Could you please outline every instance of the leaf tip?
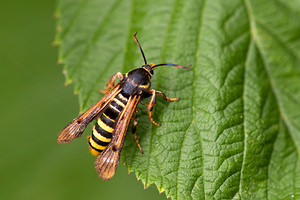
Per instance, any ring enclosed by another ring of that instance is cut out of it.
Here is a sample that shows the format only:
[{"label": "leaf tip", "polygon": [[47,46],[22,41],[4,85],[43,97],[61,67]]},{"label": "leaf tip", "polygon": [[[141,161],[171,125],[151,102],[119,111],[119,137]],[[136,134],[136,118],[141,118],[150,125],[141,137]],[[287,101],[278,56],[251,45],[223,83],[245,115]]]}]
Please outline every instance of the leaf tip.
[{"label": "leaf tip", "polygon": [[82,107],[80,110],[79,115],[85,112],[86,110],[86,108]]},{"label": "leaf tip", "polygon": [[[68,79],[70,78],[66,79],[65,83],[63,84],[66,86],[67,86],[72,83],[72,79]],[[74,92],[75,96],[77,93],[78,92]],[[76,93],[76,94],[75,95],[75,93]]]},{"label": "leaf tip", "polygon": [[61,32],[62,31],[62,27],[61,26],[57,26],[56,29],[57,32]]},{"label": "leaf tip", "polygon": [[51,44],[51,46],[56,47],[56,46],[60,45],[60,41],[58,40],[54,40]]},{"label": "leaf tip", "polygon": [[51,44],[51,46],[55,47],[59,45],[55,42],[57,41],[53,41]]},{"label": "leaf tip", "polygon": [[165,189],[164,188],[160,188],[162,189],[159,189],[159,194],[163,193],[164,191],[165,193]]},{"label": "leaf tip", "polygon": [[60,16],[60,12],[58,11],[56,11],[53,15],[55,19],[58,19]]},{"label": "leaf tip", "polygon": [[[57,61],[57,64],[62,64],[63,63],[63,59],[61,58],[60,57]],[[65,71],[64,69],[63,74],[66,74],[66,70]]]}]

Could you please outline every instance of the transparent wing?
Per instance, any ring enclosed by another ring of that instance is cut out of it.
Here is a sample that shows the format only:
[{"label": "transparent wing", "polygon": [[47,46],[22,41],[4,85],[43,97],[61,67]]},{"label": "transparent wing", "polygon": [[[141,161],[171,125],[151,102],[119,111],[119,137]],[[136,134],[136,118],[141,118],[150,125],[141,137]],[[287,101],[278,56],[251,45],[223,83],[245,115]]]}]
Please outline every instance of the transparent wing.
[{"label": "transparent wing", "polygon": [[60,133],[57,139],[57,141],[59,144],[72,142],[71,141],[75,138],[80,137],[83,132],[88,124],[93,120],[95,116],[97,116],[110,101],[117,95],[119,91],[121,91],[120,83],[119,83],[111,89],[106,95],[93,106],[85,112],[76,118],[63,129]]}]

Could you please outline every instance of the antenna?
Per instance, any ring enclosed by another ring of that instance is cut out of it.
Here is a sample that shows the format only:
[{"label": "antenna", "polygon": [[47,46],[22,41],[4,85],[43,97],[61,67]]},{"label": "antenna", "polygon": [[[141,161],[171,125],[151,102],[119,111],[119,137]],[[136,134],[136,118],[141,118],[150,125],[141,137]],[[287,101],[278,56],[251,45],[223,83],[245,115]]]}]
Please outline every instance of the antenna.
[{"label": "antenna", "polygon": [[[184,69],[188,69],[192,66],[190,64],[188,67],[180,66],[182,65],[173,64],[169,64],[165,63],[163,64],[158,64],[156,65],[150,64],[152,70],[153,69],[160,66],[171,66]],[[137,32],[136,32],[133,37],[139,48],[143,57],[145,64],[146,66],[147,64],[147,63],[144,53],[136,36],[137,34]]]},{"label": "antenna", "polygon": [[137,31],[134,35],[134,39],[136,42],[142,54],[145,64],[146,66],[147,63],[144,53],[141,47],[137,38],[136,39]]},{"label": "antenna", "polygon": [[182,65],[172,64],[167,64],[166,63],[162,64],[154,65],[155,66],[151,67],[153,69],[160,66],[172,66],[184,69],[189,69],[192,65],[187,66],[189,67],[180,66]]}]

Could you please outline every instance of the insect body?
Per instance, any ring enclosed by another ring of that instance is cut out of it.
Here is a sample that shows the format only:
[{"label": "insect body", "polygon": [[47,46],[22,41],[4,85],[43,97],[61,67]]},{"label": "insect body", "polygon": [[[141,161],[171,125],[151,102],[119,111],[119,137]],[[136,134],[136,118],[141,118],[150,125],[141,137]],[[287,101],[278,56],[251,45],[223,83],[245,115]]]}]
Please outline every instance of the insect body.
[{"label": "insect body", "polygon": [[[119,72],[112,76],[108,81],[105,91],[100,91],[107,94],[93,106],[81,115],[76,118],[61,131],[57,139],[57,143],[69,143],[75,138],[80,137],[86,127],[92,120],[97,120],[90,137],[88,136],[89,149],[92,155],[97,156],[95,163],[95,167],[98,174],[103,180],[108,180],[112,178],[115,172],[119,162],[120,156],[128,126],[131,118],[134,115],[132,126],[132,133],[141,152],[143,152],[136,135],[137,117],[137,105],[143,98],[151,97],[149,104],[147,105],[148,109],[149,117],[152,123],[158,126],[161,126],[152,119],[152,111],[156,101],[156,95],[162,95],[163,99],[167,101],[175,101],[180,99],[178,98],[169,98],[163,93],[150,88],[151,84],[150,80],[154,73],[153,69],[160,66],[172,66],[189,70],[190,66],[186,67],[174,64],[161,64],[155,65],[151,63],[148,65],[142,49],[136,37],[136,32],[134,38],[142,54],[145,64],[140,68],[135,69],[123,75]],[[114,86],[117,76],[121,80]]]}]

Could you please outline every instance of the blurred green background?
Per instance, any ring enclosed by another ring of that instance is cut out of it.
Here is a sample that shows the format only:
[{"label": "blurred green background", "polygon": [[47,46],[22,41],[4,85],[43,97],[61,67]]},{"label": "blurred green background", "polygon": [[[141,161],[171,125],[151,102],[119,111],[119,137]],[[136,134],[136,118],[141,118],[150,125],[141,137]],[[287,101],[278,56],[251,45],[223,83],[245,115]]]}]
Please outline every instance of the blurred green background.
[{"label": "blurred green background", "polygon": [[142,183],[137,181],[134,174],[128,175],[127,170],[124,165],[120,164],[115,177],[109,181],[103,181],[97,176],[93,163],[95,158],[88,153],[88,145],[85,137],[90,131],[81,138],[67,145],[60,145],[56,144],[56,138],[60,130],[78,114],[79,108],[77,97],[73,93],[72,86],[64,87],[64,78],[61,65],[57,65],[57,48],[51,46],[55,33],[55,18],[53,17],[55,9],[55,1],[17,1],[5,1],[1,3],[0,12],[0,60],[1,64],[0,79],[1,96],[0,100],[1,112],[1,154],[0,177],[1,182],[0,193],[0,199],[115,199],[166,199],[164,194],[159,195],[154,185],[145,190]]}]

